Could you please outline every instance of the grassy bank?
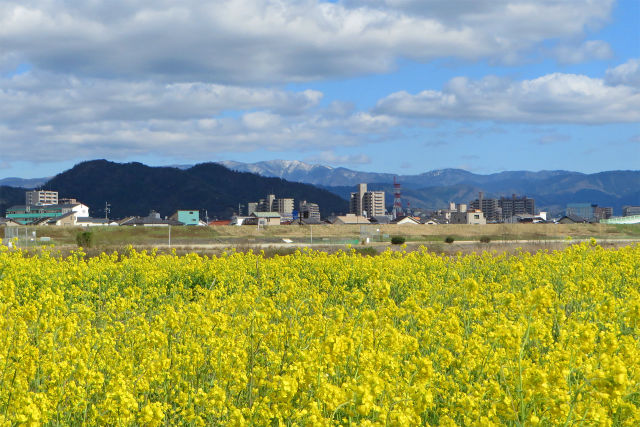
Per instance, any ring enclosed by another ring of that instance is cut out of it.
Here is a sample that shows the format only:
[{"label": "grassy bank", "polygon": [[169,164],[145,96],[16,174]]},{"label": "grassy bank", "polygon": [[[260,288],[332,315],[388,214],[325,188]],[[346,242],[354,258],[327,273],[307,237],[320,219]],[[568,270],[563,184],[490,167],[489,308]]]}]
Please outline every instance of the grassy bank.
[{"label": "grassy bank", "polygon": [[[360,250],[364,241],[369,237],[369,254],[385,251],[386,247],[399,248],[389,243],[391,236],[401,236],[405,238],[408,251],[425,245],[433,252],[449,254],[488,250],[513,252],[520,248],[533,251],[562,249],[573,241],[594,237],[599,240],[640,240],[640,225],[574,224],[570,225],[538,224],[491,224],[481,226],[465,225],[409,226],[389,225],[377,226],[335,225],[305,226],[275,226],[258,229],[253,226],[181,227],[129,227],[98,227],[90,229],[92,236],[91,252],[121,252],[131,245],[139,249],[150,249],[156,247],[163,251],[174,249],[179,253],[197,252],[206,255],[217,255],[227,248],[234,248],[239,251],[264,250],[267,255],[282,255],[296,251],[296,246],[313,244],[315,248],[331,252],[339,250],[349,244]],[[69,227],[29,227],[28,237],[35,231],[37,239],[29,242],[29,246],[52,244],[66,252],[76,247],[76,235],[85,229]],[[627,244],[624,242],[612,242],[617,246]],[[41,237],[48,237],[50,241],[42,242]],[[0,236],[4,237],[4,230],[0,227]],[[23,240],[19,246],[26,247]]]}]

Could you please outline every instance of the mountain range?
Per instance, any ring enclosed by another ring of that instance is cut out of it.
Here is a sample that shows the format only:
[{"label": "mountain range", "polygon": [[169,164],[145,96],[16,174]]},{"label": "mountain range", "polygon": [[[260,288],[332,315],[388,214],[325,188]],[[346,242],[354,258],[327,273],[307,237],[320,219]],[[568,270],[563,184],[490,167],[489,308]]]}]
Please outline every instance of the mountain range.
[{"label": "mountain range", "polygon": [[438,209],[446,207],[449,202],[467,203],[477,197],[480,190],[487,197],[509,197],[513,194],[534,198],[538,209],[560,214],[568,203],[593,203],[614,208],[614,213],[619,215],[623,205],[640,205],[640,171],[610,171],[588,174],[561,170],[532,172],[528,171],[511,171],[482,175],[459,169],[435,170],[415,175],[396,175],[385,173],[355,171],[345,168],[281,160],[247,163],[228,161],[195,165],[176,165],[169,167],[152,167],[137,163],[122,164],[99,160],[82,163],[50,179],[33,179],[7,178],[0,181],[0,185],[8,182],[13,185],[0,187],[0,213],[10,205],[24,203],[24,188],[43,187],[59,190],[61,197],[75,197],[94,209],[99,209],[107,201],[112,204],[112,216],[117,217],[131,214],[144,215],[151,209],[160,210],[162,214],[169,214],[178,208],[207,209],[210,216],[226,217],[236,210],[238,205],[257,200],[271,193],[281,197],[294,197],[297,201],[303,199],[320,204],[322,214],[345,212],[349,208],[346,201],[358,183],[367,182],[369,189],[386,191],[386,206],[393,204],[394,176],[401,185],[403,205],[418,209]]},{"label": "mountain range", "polygon": [[36,188],[41,186],[45,184],[52,177],[38,178],[26,179],[15,177],[10,177],[6,178],[0,179],[0,186],[6,186],[24,188]]},{"label": "mountain range", "polygon": [[386,173],[364,172],[294,161],[275,160],[255,163],[245,163],[226,161],[220,163],[234,170],[247,172],[317,185],[348,199],[350,191],[355,191],[355,184],[367,182],[369,189],[386,191],[386,206],[393,204],[393,181],[395,177],[402,186],[402,199],[414,208],[427,209],[437,209],[446,207],[449,201],[466,203],[477,198],[480,191],[484,192],[485,197],[510,197],[514,194],[534,198],[538,209],[557,214],[563,212],[567,203],[593,203],[603,206],[611,206],[619,215],[623,205],[640,205],[640,171],[609,171],[590,174],[560,170],[532,172],[528,171],[508,171],[485,175],[476,174],[462,169],[447,169],[435,170],[415,175],[395,175]]}]

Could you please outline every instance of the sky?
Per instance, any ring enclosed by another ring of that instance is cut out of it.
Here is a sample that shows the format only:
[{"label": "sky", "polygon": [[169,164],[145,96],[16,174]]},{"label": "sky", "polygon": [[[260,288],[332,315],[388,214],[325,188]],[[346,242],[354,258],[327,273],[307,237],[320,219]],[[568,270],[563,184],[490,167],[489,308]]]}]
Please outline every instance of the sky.
[{"label": "sky", "polygon": [[482,175],[506,170],[569,170],[590,173],[608,170],[640,169],[640,0],[234,0],[230,1],[172,0],[3,0],[0,4],[0,177],[34,178],[54,175],[82,161],[102,158],[119,162],[138,161],[152,165],[190,164],[224,160],[251,162],[279,159],[294,160],[366,171],[411,174],[446,168],[462,168]]}]

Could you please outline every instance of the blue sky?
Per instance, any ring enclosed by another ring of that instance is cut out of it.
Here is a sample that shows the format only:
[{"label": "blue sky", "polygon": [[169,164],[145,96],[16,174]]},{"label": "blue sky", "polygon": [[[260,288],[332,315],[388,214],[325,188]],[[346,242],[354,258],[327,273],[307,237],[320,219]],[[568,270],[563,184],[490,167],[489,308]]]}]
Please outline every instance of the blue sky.
[{"label": "blue sky", "polygon": [[7,0],[0,5],[0,176],[39,177],[56,174],[80,161],[99,158],[163,165],[225,160],[252,162],[275,159],[298,160],[362,170],[407,174],[452,167],[483,173],[511,170],[565,169],[589,173],[617,169],[637,169],[640,162],[640,0],[350,0],[327,2],[311,0],[155,1],[65,1]]}]

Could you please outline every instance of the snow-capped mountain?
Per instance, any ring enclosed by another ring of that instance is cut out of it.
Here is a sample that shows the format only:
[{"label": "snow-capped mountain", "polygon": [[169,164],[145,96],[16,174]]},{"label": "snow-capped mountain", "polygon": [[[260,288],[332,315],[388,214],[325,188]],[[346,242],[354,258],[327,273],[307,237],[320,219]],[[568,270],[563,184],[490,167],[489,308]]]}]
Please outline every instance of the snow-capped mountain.
[{"label": "snow-capped mountain", "polygon": [[269,177],[276,177],[288,180],[313,184],[323,186],[334,186],[355,185],[362,182],[385,182],[389,180],[393,181],[393,174],[383,174],[371,172],[365,172],[355,171],[340,167],[334,168],[326,165],[310,164],[300,161],[276,160],[253,163],[246,163],[231,161],[223,161],[219,163],[233,170],[254,173]]}]

